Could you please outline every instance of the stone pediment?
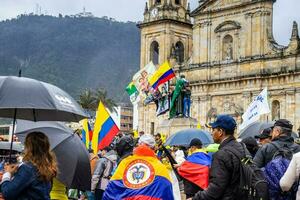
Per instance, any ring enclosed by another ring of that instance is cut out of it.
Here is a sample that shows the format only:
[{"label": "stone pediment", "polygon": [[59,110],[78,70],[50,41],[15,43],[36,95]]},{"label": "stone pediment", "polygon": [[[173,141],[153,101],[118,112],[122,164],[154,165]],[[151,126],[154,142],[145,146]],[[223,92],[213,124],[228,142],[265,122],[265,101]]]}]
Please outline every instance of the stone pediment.
[{"label": "stone pediment", "polygon": [[226,21],[222,23],[217,26],[214,31],[215,33],[227,31],[231,30],[240,29],[241,27],[241,26],[238,22],[234,21]]},{"label": "stone pediment", "polygon": [[191,13],[191,16],[194,16],[200,13],[202,13],[208,11],[218,10],[227,9],[225,8],[236,6],[247,3],[251,3],[253,1],[251,0],[205,0],[200,2],[198,7]]}]

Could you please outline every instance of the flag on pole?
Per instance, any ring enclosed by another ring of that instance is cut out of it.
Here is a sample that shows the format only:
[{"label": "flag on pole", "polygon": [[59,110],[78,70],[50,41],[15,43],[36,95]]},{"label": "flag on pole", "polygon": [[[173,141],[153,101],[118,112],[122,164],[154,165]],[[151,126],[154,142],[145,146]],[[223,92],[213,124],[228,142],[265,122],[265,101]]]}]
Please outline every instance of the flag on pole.
[{"label": "flag on pole", "polygon": [[86,146],[87,149],[91,148],[90,147],[90,143],[92,139],[93,135],[93,132],[90,125],[88,121],[88,119],[84,119],[81,121],[83,126],[82,133],[82,140]]},{"label": "flag on pole", "polygon": [[119,131],[119,130],[118,126],[117,126],[101,101],[99,103],[98,109],[96,113],[96,120],[95,120],[93,136],[92,143],[92,148],[94,152],[98,152],[98,150],[102,149],[107,146],[109,146],[115,136]]},{"label": "flag on pole", "polygon": [[240,126],[239,129],[241,130],[245,128],[252,123],[259,120],[260,115],[270,113],[270,110],[268,102],[268,97],[267,88],[264,88],[263,90],[251,103],[244,114],[242,116],[243,122]]},{"label": "flag on pole", "polygon": [[168,62],[166,62],[160,66],[151,77],[149,81],[151,87],[155,90],[162,84],[166,82],[176,76],[173,70],[170,66]]},{"label": "flag on pole", "polygon": [[131,83],[129,83],[125,90],[126,90],[126,91],[130,97],[130,101],[133,103],[137,103],[140,99],[139,97],[139,93],[136,87],[132,81]]}]

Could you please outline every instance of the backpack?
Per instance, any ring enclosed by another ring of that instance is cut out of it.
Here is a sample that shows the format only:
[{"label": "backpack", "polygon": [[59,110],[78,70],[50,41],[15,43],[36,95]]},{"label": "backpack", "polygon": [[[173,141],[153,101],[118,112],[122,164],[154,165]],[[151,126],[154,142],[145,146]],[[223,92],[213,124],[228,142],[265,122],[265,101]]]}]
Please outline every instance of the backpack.
[{"label": "backpack", "polygon": [[106,189],[110,179],[113,174],[113,171],[115,167],[115,163],[109,159],[107,157],[106,159],[106,163],[105,168],[101,177],[98,184],[99,184],[100,188],[104,190],[105,189]]},{"label": "backpack", "polygon": [[285,173],[288,167],[293,155],[293,151],[286,145],[282,147],[275,143],[269,143],[271,144],[277,149],[273,156],[272,160],[265,166],[264,173],[266,178],[269,185],[269,192],[270,200],[292,200],[296,199],[296,195],[298,186],[297,182],[296,184],[295,182],[291,189],[287,192],[283,192],[281,189],[280,184],[280,180]]},{"label": "backpack", "polygon": [[[237,155],[241,154],[237,151],[238,150],[231,148],[226,149],[229,150],[233,155],[237,157],[240,162],[240,180],[238,188],[235,195],[237,198],[235,199],[248,200],[269,200],[268,185],[268,184],[265,178],[262,170],[260,169],[254,164],[250,155],[248,156],[244,153],[245,156],[241,158],[241,157]],[[244,151],[245,153],[246,152],[246,148],[244,144],[240,144],[243,146]]]}]

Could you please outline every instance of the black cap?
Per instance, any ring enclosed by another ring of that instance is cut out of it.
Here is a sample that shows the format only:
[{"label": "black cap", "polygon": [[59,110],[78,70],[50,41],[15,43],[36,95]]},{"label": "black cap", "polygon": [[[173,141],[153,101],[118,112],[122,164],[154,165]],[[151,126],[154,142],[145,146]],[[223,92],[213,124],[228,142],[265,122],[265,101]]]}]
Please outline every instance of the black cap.
[{"label": "black cap", "polygon": [[196,146],[202,146],[202,143],[200,139],[196,138],[195,138],[193,139],[192,139],[189,145],[189,147]]},{"label": "black cap", "polygon": [[253,137],[249,137],[242,139],[241,143],[242,141],[246,146],[251,148],[259,146],[258,145],[256,141]]},{"label": "black cap", "polygon": [[293,126],[290,121],[289,121],[285,119],[280,119],[275,122],[273,127],[277,126],[287,129],[292,130]]},{"label": "black cap", "polygon": [[271,133],[272,129],[271,128],[267,128],[265,129],[264,129],[260,135],[256,135],[255,138],[258,139],[262,139],[271,138]]}]

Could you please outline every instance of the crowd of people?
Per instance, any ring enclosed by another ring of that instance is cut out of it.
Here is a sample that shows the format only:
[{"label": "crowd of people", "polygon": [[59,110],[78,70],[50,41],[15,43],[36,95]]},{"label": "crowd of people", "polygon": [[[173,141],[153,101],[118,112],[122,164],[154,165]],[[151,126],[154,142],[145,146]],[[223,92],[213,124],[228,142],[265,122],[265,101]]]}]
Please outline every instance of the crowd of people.
[{"label": "crowd of people", "polygon": [[[210,200],[259,199],[284,200],[300,199],[300,192],[297,193],[300,170],[300,146],[294,140],[292,133],[293,126],[288,120],[282,119],[276,121],[273,126],[265,129],[254,137],[245,138],[240,141],[235,138],[236,122],[230,115],[219,115],[214,122],[209,124],[214,142],[219,145],[216,151],[210,151],[208,147],[204,146],[199,138],[192,139],[188,147],[178,146],[168,147],[163,144],[162,135],[158,133],[154,136],[141,131],[138,138],[134,138],[133,135],[120,133],[116,136],[111,145],[96,152],[89,149],[92,178],[90,191],[77,191],[76,196],[69,195],[65,186],[55,178],[58,173],[56,159],[50,149],[48,138],[42,133],[30,133],[26,138],[23,162],[19,165],[5,165],[4,173],[2,177],[1,186],[2,198],[7,200],[14,199],[86,199],[90,200],[137,199],[159,199],[168,200],[177,199]],[[249,188],[242,188],[244,180],[245,172],[246,167],[253,169],[252,173],[262,172],[263,177],[260,181],[266,183],[267,188],[257,188],[249,183]]]}]

